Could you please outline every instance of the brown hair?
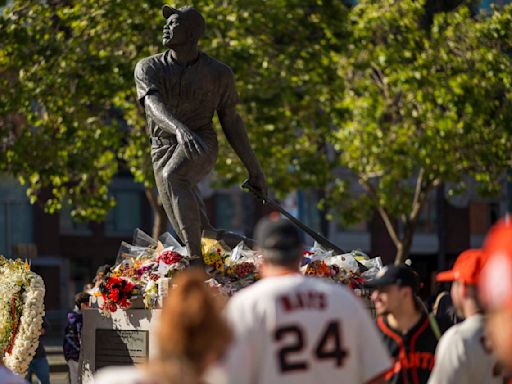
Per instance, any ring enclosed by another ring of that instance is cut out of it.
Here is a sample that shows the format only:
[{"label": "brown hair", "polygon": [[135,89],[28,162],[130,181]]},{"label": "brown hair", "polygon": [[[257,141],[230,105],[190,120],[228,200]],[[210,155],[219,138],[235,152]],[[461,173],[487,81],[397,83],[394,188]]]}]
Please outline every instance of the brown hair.
[{"label": "brown hair", "polygon": [[214,295],[212,289],[205,284],[207,277],[203,270],[191,270],[180,273],[172,282],[175,286],[170,290],[169,295],[166,299],[163,306],[158,334],[159,345],[158,346],[159,360],[163,362],[171,360],[185,363],[200,375],[211,360],[219,359],[226,351],[231,341],[231,331],[221,313],[224,302]]}]

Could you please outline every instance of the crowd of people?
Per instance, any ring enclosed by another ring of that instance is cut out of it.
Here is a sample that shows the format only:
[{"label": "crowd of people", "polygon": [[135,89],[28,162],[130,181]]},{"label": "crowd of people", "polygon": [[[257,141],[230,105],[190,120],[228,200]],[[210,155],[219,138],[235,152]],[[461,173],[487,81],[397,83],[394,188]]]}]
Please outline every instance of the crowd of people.
[{"label": "crowd of people", "polygon": [[[157,356],[143,365],[130,367],[108,367],[96,373],[95,384],[135,383],[139,384],[264,383],[368,383],[418,384],[511,383],[506,372],[512,372],[512,221],[504,219],[492,228],[482,248],[466,250],[460,254],[452,268],[437,275],[437,282],[452,284],[449,293],[443,292],[436,301],[432,313],[419,297],[420,276],[408,265],[390,265],[383,268],[374,279],[366,282],[377,315],[374,320],[362,301],[348,288],[299,273],[303,250],[300,233],[289,221],[269,217],[257,225],[255,236],[263,260],[260,271],[261,280],[227,300],[203,282],[208,278],[203,270],[193,269],[182,272],[173,280],[174,286],[164,303],[157,335]],[[92,286],[75,296],[75,309],[69,313],[64,340],[64,354],[69,367],[71,384],[78,382],[78,362],[81,340],[82,312],[89,304],[90,293],[96,288]],[[99,268],[94,284],[99,285],[109,266]]]}]

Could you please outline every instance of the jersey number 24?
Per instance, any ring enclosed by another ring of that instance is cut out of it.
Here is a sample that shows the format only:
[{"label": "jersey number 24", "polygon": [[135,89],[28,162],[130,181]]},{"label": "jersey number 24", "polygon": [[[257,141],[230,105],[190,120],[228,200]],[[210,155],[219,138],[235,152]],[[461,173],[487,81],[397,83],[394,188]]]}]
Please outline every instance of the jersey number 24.
[{"label": "jersey number 24", "polygon": [[[278,365],[281,372],[287,372],[308,370],[310,362],[307,360],[300,360],[292,356],[295,354],[301,353],[306,347],[304,331],[299,325],[292,324],[279,327],[274,331],[274,341],[280,344],[277,353]],[[312,358],[320,360],[332,360],[335,367],[342,367],[344,360],[348,355],[347,351],[342,347],[342,339],[341,326],[339,320],[331,320],[327,325],[323,331],[312,352]]]}]

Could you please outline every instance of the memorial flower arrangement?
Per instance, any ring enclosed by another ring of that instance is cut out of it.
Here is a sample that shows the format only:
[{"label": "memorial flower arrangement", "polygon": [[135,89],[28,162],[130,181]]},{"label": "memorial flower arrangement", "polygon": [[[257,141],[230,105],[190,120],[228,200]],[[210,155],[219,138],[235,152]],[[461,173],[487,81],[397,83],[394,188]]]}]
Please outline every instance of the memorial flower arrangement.
[{"label": "memorial flower arrangement", "polygon": [[134,293],[135,284],[125,278],[110,276],[105,283],[100,284],[100,291],[103,298],[103,308],[109,312],[115,312],[119,308],[125,309],[131,306],[130,300]]},{"label": "memorial flower arrangement", "polygon": [[44,313],[44,300],[45,290],[44,283],[41,277],[30,271],[30,267],[27,263],[20,260],[11,260],[0,256],[0,353],[4,365],[17,374],[24,376],[37,348],[41,331]]},{"label": "memorial flower arrangement", "polygon": [[[106,315],[120,308],[130,308],[133,299],[141,298],[146,308],[153,308],[157,306],[161,297],[165,294],[174,273],[189,268],[191,260],[186,251],[168,232],[160,237],[159,241],[154,240],[140,230],[135,231],[133,244],[122,243],[115,266],[100,290],[104,302],[100,308]],[[205,282],[223,295],[229,296],[259,279],[258,271],[262,256],[242,243],[231,249],[218,240],[203,238],[202,243],[203,260],[207,267],[207,271],[211,278]],[[331,279],[337,283],[347,285],[361,295],[365,295],[361,290],[363,281],[374,276],[382,266],[379,258],[371,259],[359,250],[342,255],[336,255],[316,244],[304,253],[304,263],[300,271],[307,275]]]}]

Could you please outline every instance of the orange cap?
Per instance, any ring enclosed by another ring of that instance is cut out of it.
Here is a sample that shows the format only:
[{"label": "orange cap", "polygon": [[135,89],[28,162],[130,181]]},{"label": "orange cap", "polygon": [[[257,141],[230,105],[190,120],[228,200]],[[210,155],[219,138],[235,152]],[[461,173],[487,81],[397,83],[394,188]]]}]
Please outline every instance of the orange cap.
[{"label": "orange cap", "polygon": [[479,280],[479,276],[482,266],[482,249],[468,249],[460,254],[457,259],[451,270],[442,272],[437,275],[437,281],[441,282],[454,281],[460,281],[466,284],[477,285]]},{"label": "orange cap", "polygon": [[497,223],[490,231],[485,241],[483,250],[484,254],[485,264],[480,279],[480,295],[483,303],[492,309],[507,307],[512,308],[512,221],[504,219]]}]

